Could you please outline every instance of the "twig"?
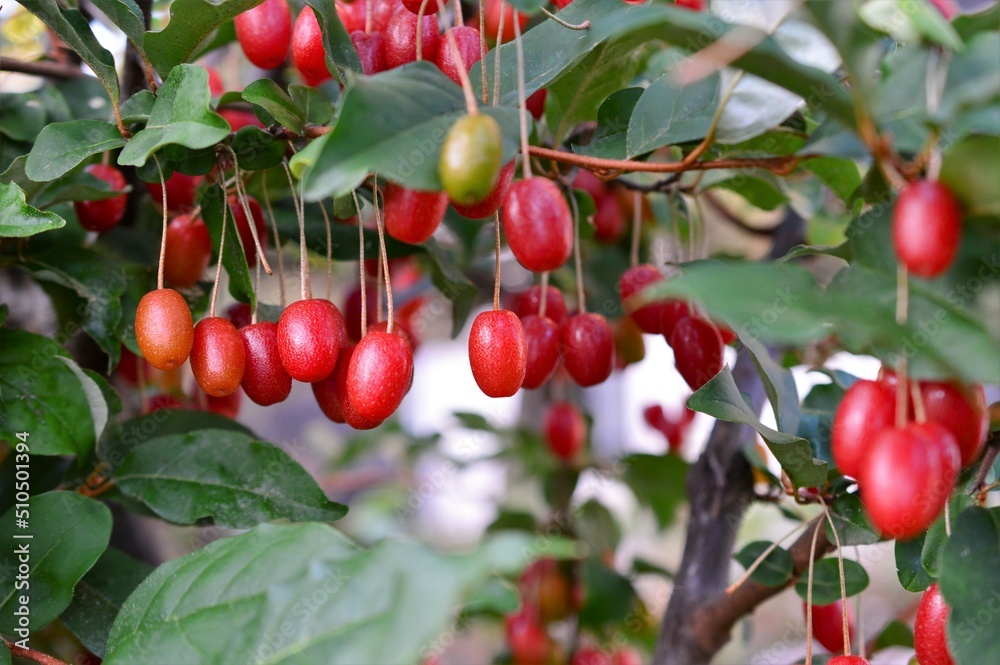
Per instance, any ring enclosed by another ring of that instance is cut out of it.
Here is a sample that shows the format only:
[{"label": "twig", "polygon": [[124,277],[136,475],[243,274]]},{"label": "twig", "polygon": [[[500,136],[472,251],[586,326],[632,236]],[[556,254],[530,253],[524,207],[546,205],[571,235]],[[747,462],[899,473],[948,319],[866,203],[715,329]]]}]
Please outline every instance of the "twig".
[{"label": "twig", "polygon": [[68,665],[67,663],[54,657],[38,651],[28,648],[23,648],[0,637],[10,651],[12,655],[32,661],[41,665]]},{"label": "twig", "polygon": [[782,174],[789,172],[802,161],[821,157],[817,154],[812,154],[758,158],[728,159],[697,161],[687,164],[680,162],[649,162],[630,160],[620,160],[597,158],[565,151],[537,146],[530,146],[529,151],[532,156],[557,162],[579,166],[597,172],[614,172],[682,173],[689,171],[701,171],[721,169],[759,168]]},{"label": "twig", "polygon": [[986,477],[992,468],[1000,452],[1000,430],[993,432],[988,436],[982,460],[974,482],[970,494],[974,496],[984,489]]},{"label": "twig", "polygon": [[591,27],[591,23],[588,19],[579,24],[572,24],[558,17],[558,16],[542,6],[540,8],[543,13],[558,24],[569,29],[574,30],[583,31],[587,30]]},{"label": "twig", "polygon": [[76,65],[71,66],[49,61],[26,61],[5,57],[0,57],[0,71],[16,73],[62,80],[69,80],[78,78],[89,77]]}]

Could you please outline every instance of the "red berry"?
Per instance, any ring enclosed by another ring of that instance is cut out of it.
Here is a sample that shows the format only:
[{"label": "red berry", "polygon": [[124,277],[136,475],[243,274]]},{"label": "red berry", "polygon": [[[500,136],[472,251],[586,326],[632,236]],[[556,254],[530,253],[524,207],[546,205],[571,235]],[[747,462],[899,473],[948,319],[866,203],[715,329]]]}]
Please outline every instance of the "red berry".
[{"label": "red berry", "polygon": [[[417,56],[416,45],[417,23],[418,19],[415,14],[408,12],[399,12],[392,17],[386,29],[386,60],[389,68],[394,68],[416,60]],[[437,19],[430,16],[425,16],[422,21],[421,34],[421,59],[434,62],[437,56],[439,47],[439,36]]]},{"label": "red berry", "polygon": [[178,367],[186,361],[191,353],[193,342],[193,318],[185,300],[178,292],[172,289],[163,288],[150,292],[143,296],[137,308],[135,322],[135,336],[140,350],[144,358],[157,369],[166,370]]},{"label": "red berry", "polygon": [[293,63],[307,85],[316,86],[333,77],[327,68],[321,30],[312,8],[307,6],[301,11],[296,20],[293,29],[291,50]]},{"label": "red berry", "polygon": [[[170,178],[166,180],[167,204],[168,211],[172,213],[183,212],[193,208],[197,189],[203,180],[203,176],[190,176],[175,171]],[[162,189],[159,182],[145,184],[153,202],[158,208],[162,208]]]},{"label": "red berry", "polygon": [[617,650],[613,655],[612,660],[613,665],[643,665],[642,659],[639,653],[634,649],[628,647]]},{"label": "red berry", "polygon": [[287,58],[291,40],[292,25],[290,12],[286,0],[264,0],[263,3],[238,15],[234,20],[236,36],[245,55],[250,62],[262,69],[271,69],[281,66]]},{"label": "red berry", "polygon": [[[90,201],[74,201],[74,209],[79,223],[85,230],[103,233],[115,227],[120,221],[124,213],[127,201],[127,194],[122,194],[110,198]],[[91,164],[84,169],[85,172],[109,184],[113,190],[123,190],[127,185],[124,175],[115,166],[100,164]]]},{"label": "red berry", "polygon": [[200,218],[192,218],[188,215],[179,215],[168,223],[164,264],[164,276],[166,281],[178,288],[188,288],[194,286],[200,279],[210,261],[212,250],[211,238],[207,227]]},{"label": "red berry", "polygon": [[525,606],[534,608],[539,621],[544,624],[565,619],[579,608],[582,590],[574,584],[570,574],[571,567],[553,558],[544,558],[533,562],[523,573],[518,584]]},{"label": "red berry", "polygon": [[959,203],[947,187],[937,181],[922,180],[907,184],[896,202],[893,217],[893,242],[900,262],[916,275],[927,278],[938,276],[947,270],[953,261],[960,242],[962,228],[962,213]]},{"label": "red berry", "polygon": [[[484,19],[487,38],[491,40],[495,39],[500,28],[501,4],[504,15],[504,23],[500,41],[505,42],[513,40],[515,36],[515,31],[513,22],[515,11],[512,5],[501,0],[485,0]],[[522,33],[530,18],[529,16],[520,12],[516,12],[517,20]]]},{"label": "red berry", "polygon": [[371,331],[363,338],[354,350],[348,370],[347,381],[347,395],[351,406],[360,417],[369,421],[383,421],[395,412],[409,388],[413,372],[412,352],[409,343],[400,336],[379,331]]},{"label": "red berry", "polygon": [[892,427],[895,419],[895,392],[891,386],[885,383],[876,381],[860,380],[850,387],[842,399],[833,419],[831,437],[831,450],[834,462],[842,473],[857,478],[863,466],[863,459],[870,446],[871,440],[883,430]]},{"label": "red berry", "polygon": [[640,362],[645,358],[645,344],[643,338],[643,332],[631,318],[623,318],[616,321],[613,327],[615,347],[616,368],[623,369],[629,365]]},{"label": "red berry", "polygon": [[[705,0],[676,0],[677,7],[682,7],[693,11],[700,12],[704,12],[704,4]],[[624,1],[630,4],[639,4],[639,2],[635,0],[626,0]]]},{"label": "red berry", "polygon": [[543,88],[536,91],[527,97],[525,101],[525,107],[535,120],[540,120],[544,112],[545,103],[547,96],[547,89]]},{"label": "red berry", "polygon": [[595,647],[587,646],[576,649],[573,655],[570,665],[612,665],[612,660],[605,652]]},{"label": "red berry", "polygon": [[531,614],[529,608],[524,608],[517,614],[505,617],[505,629],[507,641],[514,665],[542,665],[548,663],[553,651],[553,645],[546,631]]},{"label": "red berry", "polygon": [[232,132],[236,132],[245,127],[253,127],[264,128],[263,124],[252,111],[239,108],[223,107],[216,112],[229,123]]},{"label": "red berry", "polygon": [[[843,601],[839,599],[832,604],[818,606],[812,605],[812,628],[815,639],[828,651],[832,653],[840,653],[845,650],[843,630]],[[854,637],[854,614],[852,606],[848,603],[847,608],[847,621],[850,639],[853,643]],[[803,613],[807,607],[803,602]]]},{"label": "red berry", "polygon": [[448,205],[448,196],[444,193],[407,189],[393,183],[387,183],[385,187],[384,207],[385,230],[396,239],[413,244],[419,244],[430,238],[442,221]]},{"label": "red berry", "polygon": [[336,11],[341,22],[349,34],[358,31],[364,31],[366,20],[366,4],[367,0],[354,0],[350,2],[344,2],[337,0],[335,4]]},{"label": "red berry", "polygon": [[162,410],[175,410],[188,408],[188,404],[182,401],[173,395],[167,394],[158,394],[149,398],[146,405],[146,413],[153,413]]},{"label": "red berry", "polygon": [[925,590],[921,599],[915,619],[914,630],[914,645],[920,665],[954,665],[949,649],[947,639],[947,626],[950,610],[943,597],[937,584],[933,584]]},{"label": "red berry", "polygon": [[385,41],[383,35],[378,32],[366,33],[360,29],[350,33],[350,38],[359,57],[363,73],[367,75],[373,75],[387,69],[385,50]]},{"label": "red berry", "polygon": [[245,303],[237,302],[228,308],[226,313],[227,317],[234,325],[238,330],[252,324],[252,311],[249,305]]},{"label": "red berry", "polygon": [[890,538],[909,539],[925,531],[941,512],[954,486],[960,466],[960,457],[958,446],[950,432],[941,426],[933,423],[912,423],[904,427],[884,429],[872,439],[858,476],[863,502],[874,526]]},{"label": "red berry", "polygon": [[527,357],[527,347],[523,325],[518,317],[510,310],[497,310],[480,313],[473,322],[469,339],[469,355],[472,372],[477,384],[485,395],[492,397],[510,397],[521,387],[525,377]]},{"label": "red berry", "polygon": [[453,37],[466,72],[470,70],[474,64],[482,58],[480,34],[477,29],[467,26],[456,26],[447,30],[441,38],[436,63],[440,70],[457,84],[461,86],[461,80],[459,68],[459,61],[454,52],[449,35]]},{"label": "red berry", "polygon": [[945,19],[951,21],[959,11],[959,8],[955,0],[930,0],[931,4],[943,15]]},{"label": "red berry", "polygon": [[292,379],[281,363],[278,347],[278,326],[272,322],[258,322],[239,329],[246,360],[246,368],[241,384],[248,397],[257,404],[267,406],[284,401],[290,394]]},{"label": "red berry", "polygon": [[561,346],[566,369],[575,382],[580,386],[587,387],[602,383],[610,376],[614,363],[614,342],[612,330],[604,317],[593,313],[572,315],[562,324],[560,332]]},{"label": "red berry", "polygon": [[342,423],[346,422],[343,410],[343,403],[346,392],[346,380],[350,359],[355,345],[351,344],[340,348],[336,366],[333,372],[326,378],[311,384],[312,390],[317,403],[325,415],[333,422]]},{"label": "red berry", "polygon": [[[531,315],[540,315],[540,310],[542,289],[541,285],[535,285],[515,296],[512,301],[510,309],[522,320]],[[563,294],[559,289],[549,285],[545,291],[546,308],[545,315],[558,325],[562,324],[567,316],[567,308]]]},{"label": "red berry", "polygon": [[191,355],[191,363],[192,371],[198,384],[207,394],[215,396],[226,396],[235,391],[241,383],[245,369],[245,355],[241,338],[235,327],[229,320],[221,317],[204,318],[194,329],[193,344]]},{"label": "red berry", "polygon": [[573,0],[553,0],[553,2],[557,8],[562,9],[571,4]]},{"label": "red berry", "polygon": [[529,389],[535,389],[545,384],[554,372],[560,359],[559,326],[547,316],[542,318],[533,314],[522,318],[526,343],[526,369],[522,387]]},{"label": "red berry", "polygon": [[551,181],[541,177],[533,177],[514,183],[503,205],[502,222],[510,249],[520,264],[529,270],[536,272],[543,272],[557,269],[567,260],[572,250],[573,236],[572,217],[569,208],[558,187]]},{"label": "red berry", "polygon": [[[385,33],[390,21],[397,13],[401,13],[404,9],[401,0],[374,0],[375,4],[373,10],[373,30]],[[357,2],[354,4],[365,4],[362,2]]]},{"label": "red berry", "polygon": [[204,393],[200,394],[204,396],[205,404],[205,410],[218,414],[231,419],[235,419],[238,416],[242,400],[240,391],[236,390],[228,395],[222,396],[214,396]]},{"label": "red berry", "polygon": [[335,368],[340,347],[346,340],[346,331],[343,316],[334,304],[324,299],[308,299],[294,302],[285,309],[278,321],[278,349],[282,365],[293,379],[310,383],[327,377]]},{"label": "red berry", "polygon": [[870,661],[863,657],[858,655],[849,655],[851,656],[842,655],[840,656],[836,656],[827,661],[827,665],[870,665]]},{"label": "red berry", "polygon": [[401,0],[404,7],[414,14],[418,14],[421,8],[421,5],[424,5],[424,15],[429,15],[437,13],[439,11],[440,7],[437,0],[425,0]]},{"label": "red berry", "polygon": [[593,221],[595,228],[595,239],[604,244],[613,244],[621,238],[625,229],[625,221],[622,209],[616,195],[608,194],[596,202],[596,211]]},{"label": "red berry", "polygon": [[722,369],[724,359],[723,354],[724,346],[719,332],[712,323],[699,317],[689,317],[680,321],[675,327],[670,339],[670,345],[674,351],[676,368],[692,390],[698,390]]},{"label": "red berry", "polygon": [[501,170],[497,182],[492,191],[482,202],[469,206],[463,206],[453,202],[452,205],[457,213],[469,219],[482,219],[492,217],[500,209],[510,190],[514,178],[515,164],[512,159]]},{"label": "red berry", "polygon": [[[402,338],[410,347],[412,352],[414,347],[411,333],[400,319],[394,322],[392,334]],[[373,324],[369,329],[370,332],[377,332],[388,333],[388,321],[381,321]]]},{"label": "red berry", "polygon": [[[362,298],[360,285],[355,285],[350,290],[344,305],[343,313],[345,319],[347,336],[350,341],[356,344],[363,337],[361,322],[361,310]],[[366,311],[366,332],[377,321],[377,300],[375,288],[370,285],[365,289]]]},{"label": "red berry", "polygon": [[[257,260],[257,252],[249,222],[246,213],[237,196],[233,195],[227,198],[238,231],[248,266],[252,268],[256,266]],[[266,249],[268,245],[268,239],[266,223],[261,207],[254,197],[248,195],[247,204],[253,219],[253,223],[262,247]]]},{"label": "red berry", "polygon": [[668,300],[660,305],[662,333],[669,344],[674,331],[680,322],[693,316],[693,311],[686,301],[680,300]]},{"label": "red berry", "polygon": [[969,466],[978,458],[984,447],[989,424],[983,388],[979,384],[967,389],[955,382],[919,381],[927,421],[941,424],[952,433],[960,449],[962,466]]},{"label": "red berry", "polygon": [[565,402],[555,402],[549,407],[544,420],[544,432],[546,441],[550,449],[556,457],[568,462],[574,459],[584,447],[587,429],[586,422],[577,408],[572,404]]},{"label": "red berry", "polygon": [[634,295],[641,292],[645,287],[655,283],[663,282],[664,278],[656,268],[649,264],[643,264],[629,268],[618,281],[618,291],[621,299],[631,317],[644,332],[654,334],[663,333],[663,306],[659,303],[648,304],[633,310],[630,306],[629,299]]},{"label": "red berry", "polygon": [[211,67],[203,66],[208,75],[208,81],[211,97],[220,97],[225,91],[225,85],[220,75],[217,70]]}]

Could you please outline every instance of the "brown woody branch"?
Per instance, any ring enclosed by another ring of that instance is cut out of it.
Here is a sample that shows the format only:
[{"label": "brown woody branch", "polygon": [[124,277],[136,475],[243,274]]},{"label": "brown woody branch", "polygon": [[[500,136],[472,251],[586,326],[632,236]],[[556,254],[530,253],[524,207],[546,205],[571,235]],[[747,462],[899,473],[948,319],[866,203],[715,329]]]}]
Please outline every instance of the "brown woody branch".
[{"label": "brown woody branch", "polygon": [[10,651],[12,655],[32,661],[41,665],[67,665],[67,663],[54,657],[32,649],[19,647],[15,643],[9,642],[5,639],[1,638]]},{"label": "brown woody branch", "polygon": [[62,80],[66,80],[88,76],[77,66],[48,61],[26,61],[5,57],[0,57],[0,72],[11,72]]}]

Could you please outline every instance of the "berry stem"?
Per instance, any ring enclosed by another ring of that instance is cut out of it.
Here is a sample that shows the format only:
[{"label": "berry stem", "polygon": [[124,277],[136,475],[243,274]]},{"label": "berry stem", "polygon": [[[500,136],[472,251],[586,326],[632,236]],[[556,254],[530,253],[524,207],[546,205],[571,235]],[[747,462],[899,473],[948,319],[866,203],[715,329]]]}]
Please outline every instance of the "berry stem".
[{"label": "berry stem", "polygon": [[[856,598],[856,605],[855,603],[857,622],[858,641],[857,643],[859,652],[865,656],[865,626],[864,617],[862,613],[862,601],[860,593]],[[854,548],[856,562],[861,560],[860,549],[857,545]]]},{"label": "berry stem", "polygon": [[[482,96],[484,105],[489,102],[487,72],[485,64],[486,60],[487,48],[485,29],[485,21],[484,0],[479,0],[479,18],[480,50],[481,73],[482,81]],[[499,49],[497,49],[496,57],[499,58]]]},{"label": "berry stem", "polygon": [[259,259],[268,275],[273,275],[273,271],[268,262],[259,238],[253,216],[250,209],[240,170],[235,152],[230,147],[228,152],[232,155],[235,173],[235,184],[238,198],[247,220]]},{"label": "berry stem", "polygon": [[225,244],[225,236],[229,214],[230,206],[223,190],[223,215],[221,227],[217,267],[210,300],[209,317],[215,317],[215,311],[219,285],[221,280],[221,276]]},{"label": "berry stem", "polygon": [[542,6],[540,8],[543,13],[558,24],[569,29],[581,31],[588,30],[592,24],[588,19],[579,24],[572,24],[558,17],[558,16]]},{"label": "berry stem", "polygon": [[[505,19],[505,13],[503,10],[503,2],[501,0],[500,5],[500,14],[495,44],[494,73],[494,84],[492,106],[499,106],[502,44],[502,38]],[[481,14],[482,12],[482,2],[481,4]]]},{"label": "berry stem", "polygon": [[793,535],[816,522],[820,518],[816,517],[811,520],[801,522],[790,531],[766,548],[736,581],[726,588],[725,593],[730,596],[733,593],[749,579],[756,570],[777,547]]},{"label": "berry stem", "polygon": [[267,186],[267,171],[263,171],[262,186],[264,200],[270,223],[277,255],[280,299],[280,303],[283,309],[286,304],[286,291],[284,275],[284,263],[279,234],[271,202],[269,196]]},{"label": "berry stem", "polygon": [[501,245],[500,220],[499,211],[494,212],[495,240],[495,272],[493,302],[493,310],[496,311],[500,309],[501,268]]},{"label": "berry stem", "polygon": [[255,267],[255,278],[254,291],[255,295],[253,307],[251,311],[251,324],[256,324],[258,321],[258,312],[259,300],[261,273],[261,264],[259,261]]},{"label": "berry stem", "polygon": [[378,185],[377,174],[374,174],[373,195],[377,230],[379,239],[380,251],[380,259],[385,282],[385,286],[387,313],[387,332],[391,335],[393,331],[394,315],[393,300],[390,275],[387,257],[384,234],[383,222],[378,203]]},{"label": "berry stem", "polygon": [[311,299],[311,289],[308,277],[308,264],[307,247],[305,234],[304,211],[303,200],[301,196],[297,196],[295,191],[294,180],[290,171],[287,160],[283,160],[283,165],[292,191],[293,203],[296,208],[299,230],[300,258],[300,294],[302,299]]},{"label": "berry stem", "polygon": [[922,423],[926,422],[926,411],[922,394],[920,390],[919,383],[911,380],[909,383],[910,387],[910,392],[913,402],[915,419],[917,423]]},{"label": "berry stem", "polygon": [[454,0],[454,7],[453,26],[456,27],[463,25],[464,23],[463,9],[461,4],[461,0]]},{"label": "berry stem", "polygon": [[638,191],[633,191],[633,208],[632,233],[630,251],[630,265],[635,268],[639,262],[639,253],[642,217],[641,212],[642,194]]},{"label": "berry stem", "polygon": [[352,190],[352,196],[355,202],[358,227],[359,245],[359,286],[361,294],[361,318],[360,337],[363,338],[367,333],[367,308],[366,285],[366,277],[364,263],[364,234],[363,225],[361,219],[361,205],[356,190]]},{"label": "berry stem", "polygon": [[523,159],[522,167],[523,177],[527,179],[532,177],[530,157],[527,114],[525,94],[524,56],[519,23],[515,18],[514,23],[516,56],[517,60],[518,104],[519,104],[520,134]]},{"label": "berry stem", "polygon": [[571,186],[568,186],[569,199],[573,217],[574,254],[577,302],[578,309],[581,314],[586,313],[586,308],[582,269],[582,256],[581,252],[579,208],[577,202],[575,193]]},{"label": "berry stem", "polygon": [[[464,60],[459,49],[453,33],[450,31],[444,31],[456,61],[459,76],[465,100],[467,112],[470,116],[474,116],[478,114],[478,105],[476,101],[475,94],[470,81]],[[437,0],[440,4],[442,0]]]},{"label": "berry stem", "polygon": [[370,34],[372,30],[373,26],[373,11],[375,0],[364,0],[366,4],[365,27],[365,33]]},{"label": "berry stem", "polygon": [[826,519],[830,526],[835,540],[837,553],[841,594],[842,612],[842,625],[844,649],[844,655],[851,656],[851,650],[846,589],[846,582],[844,568],[844,562],[841,543],[838,533],[831,514],[825,502],[821,502]]},{"label": "berry stem", "polygon": [[427,5],[430,0],[423,0],[418,11],[415,32],[415,39],[416,61],[422,61],[422,28],[425,11]]},{"label": "berry stem", "polygon": [[812,665],[812,648],[813,644],[812,609],[813,605],[812,601],[813,579],[815,557],[818,535],[822,529],[817,525],[812,538],[810,551],[807,582],[807,597],[806,601],[807,609],[806,615],[807,621],[807,637],[805,661],[805,665]]},{"label": "berry stem", "polygon": [[162,231],[159,258],[157,277],[157,288],[160,289],[164,288],[164,270],[167,236],[168,219],[167,198],[167,192],[162,168],[157,155],[154,155],[154,161],[156,165],[159,177],[161,188],[162,220]]},{"label": "berry stem", "polygon": [[949,500],[945,502],[944,511],[944,522],[946,534],[950,539],[951,535],[950,512],[950,496]]},{"label": "berry stem", "polygon": [[542,272],[540,295],[541,296],[538,314],[539,318],[545,318],[547,307],[547,292],[549,285],[549,271]]}]

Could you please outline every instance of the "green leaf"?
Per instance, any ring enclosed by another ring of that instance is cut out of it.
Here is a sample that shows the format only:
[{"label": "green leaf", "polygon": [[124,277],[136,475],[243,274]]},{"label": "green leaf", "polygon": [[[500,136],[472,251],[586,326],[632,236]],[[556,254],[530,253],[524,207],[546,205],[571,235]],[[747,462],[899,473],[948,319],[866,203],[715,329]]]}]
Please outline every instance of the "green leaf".
[{"label": "green leaf", "polygon": [[[455,121],[466,114],[464,98],[459,87],[451,84],[435,65],[420,61],[370,77],[357,76],[346,93],[340,116],[334,129],[320,146],[314,167],[305,174],[305,192],[308,200],[318,200],[328,196],[343,196],[359,186],[371,172],[412,189],[438,191],[442,189],[438,173],[440,151],[447,132]],[[484,107],[481,112],[491,115],[499,122],[504,138],[503,161],[513,158],[518,149],[518,118],[515,110]]]},{"label": "green leaf", "polygon": [[287,145],[270,134],[254,126],[246,126],[237,131],[232,140],[230,146],[235,153],[241,169],[255,171],[268,169],[282,163]]},{"label": "green leaf", "polygon": [[922,564],[921,555],[926,535],[922,534],[916,538],[909,540],[895,540],[895,560],[898,579],[903,588],[912,592],[923,592],[933,581]]},{"label": "green leaf", "polygon": [[[813,578],[812,601],[814,606],[828,605],[841,599],[841,589],[839,567],[837,557],[829,557],[817,561],[814,566]],[[863,566],[852,560],[846,559],[843,561],[846,596],[849,598],[861,592],[869,586],[869,577]],[[796,593],[805,601],[807,594],[807,575],[803,574],[795,584]]]},{"label": "green leaf", "polygon": [[627,38],[607,41],[597,46],[582,60],[548,88],[545,107],[546,118],[553,137],[552,142],[556,145],[560,144],[579,122],[596,119],[599,107],[613,93],[626,86],[638,70],[643,50],[650,45],[637,47],[635,40]]},{"label": "green leaf", "polygon": [[808,441],[799,437],[777,431],[762,424],[757,415],[747,403],[738,388],[730,370],[727,366],[687,400],[688,408],[708,414],[721,420],[746,424],[756,430],[762,437],[796,487],[823,487],[826,483],[828,464],[813,458],[812,449]]},{"label": "green leaf", "polygon": [[984,620],[984,609],[989,608],[988,618],[994,619],[997,600],[1000,596],[1000,577],[994,573],[1000,569],[1000,509],[972,507],[960,513],[953,524],[952,535],[945,547],[942,555],[939,582],[941,591],[951,611],[948,621],[948,637],[949,649],[955,662],[960,665],[995,662],[1000,658],[1000,641],[996,637],[996,631]]},{"label": "green leaf", "polygon": [[[924,544],[921,553],[921,562],[924,568],[932,578],[936,578],[940,575],[941,555],[949,537],[947,531],[944,513],[928,528],[923,540]],[[957,516],[965,509],[973,504],[972,497],[964,493],[957,493],[949,499],[950,516]]]},{"label": "green leaf", "polygon": [[583,568],[584,597],[588,600],[583,606],[579,614],[579,624],[583,627],[599,633],[602,628],[617,621],[621,621],[623,617],[632,616],[638,597],[632,583],[626,578],[600,561],[597,557],[591,556],[586,561]]},{"label": "green leaf", "polygon": [[5,120],[0,128],[0,135],[4,135],[16,141],[32,141],[45,126],[46,118],[46,113],[42,102],[37,95],[30,93],[0,93],[0,116]]},{"label": "green leaf", "polygon": [[242,94],[242,98],[251,104],[255,104],[265,109],[276,121],[297,134],[304,134],[305,114],[285,91],[280,88],[275,82],[269,79],[260,79],[247,85]]},{"label": "green leaf", "polygon": [[632,490],[639,502],[650,507],[656,517],[661,529],[669,526],[673,521],[676,510],[686,499],[685,478],[689,464],[677,455],[665,455],[633,454],[622,459],[621,463],[625,468],[623,480]]},{"label": "green leaf", "polygon": [[[775,547],[751,574],[751,579],[760,584],[771,587],[783,587],[791,578],[794,567],[793,561],[788,551],[781,547]],[[754,541],[743,547],[734,557],[745,569],[749,569],[772,543],[768,541]]]},{"label": "green leaf", "polygon": [[487,615],[497,618],[501,618],[518,610],[521,603],[520,593],[514,586],[505,580],[497,579],[490,579],[484,585],[473,591],[466,601],[463,611],[464,617]]},{"label": "green leaf", "polygon": [[[179,145],[195,150],[212,146],[227,137],[231,130],[228,122],[209,108],[210,96],[207,71],[202,66],[185,64],[174,67],[161,87],[145,128],[134,135],[119,155],[118,163],[122,165],[142,166],[156,150],[167,145]],[[199,0],[178,0],[177,4],[203,1]],[[229,0],[229,5],[239,0]]]},{"label": "green leaf", "polygon": [[[200,200],[202,217],[211,235],[213,250],[213,260],[218,261],[218,248],[221,243],[224,214],[227,219],[224,252],[221,259],[229,279],[229,290],[231,295],[239,301],[247,303],[253,307],[255,294],[252,284],[252,279],[245,254],[232,212],[228,207],[228,198],[216,183],[204,191]],[[223,205],[227,207],[224,213]]]},{"label": "green leaf", "polygon": [[475,305],[478,295],[478,289],[461,271],[457,266],[453,254],[443,247],[433,237],[425,245],[432,280],[435,286],[452,304],[452,338],[458,337]]},{"label": "green leaf", "polygon": [[[830,513],[842,546],[867,545],[877,543],[881,538],[880,534],[872,525],[863,507],[859,498],[856,494],[846,494],[837,498],[830,508]],[[829,542],[836,542],[830,523],[826,520],[825,524],[826,534]]]},{"label": "green leaf", "polygon": [[803,161],[802,166],[815,175],[839,198],[846,203],[850,201],[851,197],[861,183],[861,177],[856,161],[834,157],[822,157]]},{"label": "green leaf", "polygon": [[145,578],[152,572],[153,568],[146,563],[136,560],[116,549],[108,548],[76,586],[72,601],[60,618],[91,652],[100,657],[104,656],[107,639],[114,621],[126,599]]},{"label": "green leaf", "polygon": [[11,665],[11,655],[9,650],[4,642],[0,642],[0,665]]},{"label": "green leaf", "polygon": [[331,120],[333,113],[333,107],[328,98],[320,91],[310,86],[291,84],[288,88],[288,93],[295,104],[303,111],[305,122],[309,124],[326,124]]},{"label": "green leaf", "polygon": [[146,123],[148,119],[156,100],[156,96],[148,90],[140,90],[122,103],[121,108],[121,112],[123,116],[123,120],[126,124],[139,123]]},{"label": "green leaf", "polygon": [[12,182],[0,183],[0,238],[7,237],[26,237],[47,231],[64,227],[67,222],[58,215],[52,212],[43,212],[26,203],[25,194],[18,185]]},{"label": "green leaf", "polygon": [[941,101],[935,120],[940,119],[942,125],[947,125],[956,120],[960,120],[963,114],[996,99],[1000,94],[1000,77],[997,77],[995,64],[1000,54],[1000,36],[994,31],[976,36],[969,41],[966,52],[952,55],[948,67],[948,75]]},{"label": "green leaf", "polygon": [[589,143],[585,146],[571,145],[572,150],[579,154],[610,159],[624,159],[628,157],[626,141],[630,118],[638,101],[645,91],[643,88],[633,87],[617,91],[608,97],[600,106],[597,117],[597,126]]},{"label": "green leaf", "polygon": [[174,0],[170,6],[170,18],[164,30],[146,32],[143,43],[148,58],[163,78],[169,79],[173,69],[178,65],[191,61],[199,46],[210,37],[214,30],[243,12],[259,5],[264,0]]},{"label": "green leaf", "polygon": [[632,158],[664,146],[700,139],[706,135],[716,109],[719,89],[719,76],[715,75],[705,78],[690,86],[678,86],[674,81],[674,72],[668,72],[653,81],[636,104],[629,122],[627,138],[627,157]]},{"label": "green leaf", "polygon": [[194,665],[228,663],[355,665],[359,663],[399,663],[419,661],[425,648],[448,627],[461,603],[498,571],[516,574],[538,554],[531,534],[498,534],[488,538],[478,550],[461,556],[441,556],[414,542],[387,540],[366,551],[328,525],[311,523],[292,525],[264,524],[240,536],[218,540],[195,552],[162,565],[128,598],[111,631],[105,663],[111,665],[157,661]]},{"label": "green leaf", "polygon": [[914,647],[914,637],[913,632],[909,626],[898,620],[893,620],[882,630],[875,642],[874,652],[884,649],[895,646],[911,649]]},{"label": "green leaf", "polygon": [[120,94],[118,76],[112,54],[101,45],[90,28],[87,18],[76,9],[63,9],[56,0],[25,0],[19,3],[40,19],[62,39],[96,74],[115,107],[119,104]]},{"label": "green leaf", "polygon": [[[109,509],[102,503],[73,492],[51,492],[30,497],[27,508],[13,508],[0,517],[0,534],[8,545],[0,556],[0,632],[13,635],[17,620],[14,611],[21,606],[20,597],[26,595],[29,599],[32,632],[40,630],[59,616],[70,603],[75,585],[105,550],[110,539],[112,519]],[[28,550],[30,587],[15,589],[15,577],[19,566],[22,546]],[[17,527],[15,520],[28,519],[28,528]],[[34,430],[28,444],[33,444],[41,438]],[[26,534],[32,535],[30,539],[18,538]]]},{"label": "green leaf", "polygon": [[700,187],[704,189],[715,188],[725,189],[733,192],[744,198],[752,205],[763,210],[774,210],[788,202],[788,197],[785,193],[781,180],[771,172],[761,169],[746,168],[739,170],[718,170],[709,172],[701,181]]},{"label": "green leaf", "polygon": [[305,3],[314,9],[322,33],[324,50],[326,54],[327,68],[340,83],[347,83],[344,70],[351,70],[360,74],[362,70],[357,53],[350,38],[339,17],[333,0],[305,0]]},{"label": "green leaf", "polygon": [[1000,217],[1000,191],[993,185],[1000,180],[1000,137],[971,136],[948,148],[944,153],[940,178],[955,194],[962,204],[968,216],[984,216]]},{"label": "green leaf", "polygon": [[799,421],[799,400],[795,381],[791,371],[776,362],[767,348],[752,336],[737,330],[741,340],[748,350],[760,376],[771,407],[774,413],[778,429],[783,432],[793,432],[797,430]]},{"label": "green leaf", "polygon": [[77,373],[78,367],[53,340],[19,330],[0,329],[0,415],[8,431],[31,432],[31,453],[41,455],[76,455],[81,458],[86,456],[95,444],[95,417],[92,413],[88,394]]},{"label": "green leaf", "polygon": [[605,506],[595,499],[590,499],[580,507],[577,513],[575,526],[577,535],[581,542],[586,543],[595,556],[602,557],[606,555],[613,555],[617,549],[622,537],[621,528],[613,515]]},{"label": "green leaf", "polygon": [[235,528],[247,528],[262,522],[278,519],[297,521],[336,521],[346,514],[346,507],[328,500],[313,478],[284,451],[273,445],[236,432],[221,430],[201,430],[190,434],[158,437],[135,448],[118,468],[114,477],[116,486],[127,496],[143,503],[165,520],[179,524],[191,524],[209,517],[215,524]]},{"label": "green leaf", "polygon": [[115,25],[121,29],[136,48],[142,53],[145,26],[142,12],[133,0],[93,0],[94,5],[106,15]]}]

